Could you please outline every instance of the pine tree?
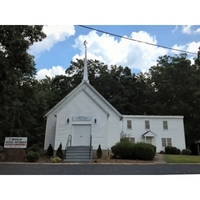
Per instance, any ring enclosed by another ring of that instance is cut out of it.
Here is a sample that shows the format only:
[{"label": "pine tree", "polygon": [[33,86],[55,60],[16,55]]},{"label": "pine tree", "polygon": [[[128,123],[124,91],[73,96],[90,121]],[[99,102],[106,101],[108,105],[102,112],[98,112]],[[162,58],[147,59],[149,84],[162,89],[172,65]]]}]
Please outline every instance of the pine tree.
[{"label": "pine tree", "polygon": [[49,146],[47,150],[47,155],[49,156],[53,156],[54,149],[53,148],[51,144],[49,144]]},{"label": "pine tree", "polygon": [[63,153],[62,149],[62,145],[61,142],[57,150],[56,155],[58,157],[62,159],[63,159]]},{"label": "pine tree", "polygon": [[101,158],[102,156],[102,152],[100,144],[97,150],[97,158]]}]

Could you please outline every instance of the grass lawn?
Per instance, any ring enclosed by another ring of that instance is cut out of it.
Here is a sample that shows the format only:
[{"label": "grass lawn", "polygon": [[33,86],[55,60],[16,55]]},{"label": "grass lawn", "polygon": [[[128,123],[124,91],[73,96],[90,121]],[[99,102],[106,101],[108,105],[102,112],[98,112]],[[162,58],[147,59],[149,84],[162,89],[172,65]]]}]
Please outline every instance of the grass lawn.
[{"label": "grass lawn", "polygon": [[186,155],[173,155],[165,154],[164,157],[166,162],[169,163],[200,163],[200,156],[196,156],[188,155],[190,156]]}]

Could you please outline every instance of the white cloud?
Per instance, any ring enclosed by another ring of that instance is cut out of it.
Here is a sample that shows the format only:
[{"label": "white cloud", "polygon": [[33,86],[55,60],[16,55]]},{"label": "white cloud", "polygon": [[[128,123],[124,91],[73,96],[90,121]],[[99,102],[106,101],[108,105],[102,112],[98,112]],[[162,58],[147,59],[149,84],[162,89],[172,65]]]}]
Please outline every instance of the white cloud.
[{"label": "white cloud", "polygon": [[200,34],[200,29],[199,27],[196,31],[195,29],[195,32],[196,34]]},{"label": "white cloud", "polygon": [[192,27],[191,25],[185,25],[187,26],[182,26],[182,32],[185,34],[191,34],[192,32],[191,26]]},{"label": "white cloud", "polygon": [[195,52],[193,53],[197,52],[200,45],[200,42],[191,42],[189,43],[188,43],[184,45],[179,45],[175,44],[172,48],[178,49],[190,52]]},{"label": "white cloud", "polygon": [[[198,28],[195,30],[194,31],[194,26],[188,25],[186,26],[182,26],[182,32],[186,34],[200,34],[200,28]],[[193,26],[193,31],[192,29]]]},{"label": "white cloud", "polygon": [[43,27],[43,32],[48,36],[40,42],[37,42],[32,45],[29,50],[29,53],[33,55],[37,58],[41,53],[47,50],[49,51],[55,44],[61,41],[63,41],[67,38],[75,34],[75,29],[73,25],[65,26],[59,25],[57,26],[49,25]]},{"label": "white cloud", "polygon": [[[96,31],[92,31],[87,35],[80,35],[75,41],[74,48],[78,48],[80,50],[80,54],[73,57],[73,61],[77,58],[84,58],[84,47],[83,43],[86,39],[88,43],[87,46],[87,50],[88,54],[87,55],[88,59],[97,59],[109,65],[114,65],[114,64],[118,65],[127,66],[133,69],[138,69],[142,71],[146,71],[153,65],[156,63],[158,56],[161,56],[167,54],[167,49],[159,48],[155,46],[149,45],[139,42],[128,40],[123,38],[118,41],[112,36],[106,35],[108,34],[103,34],[99,36]],[[130,37],[135,40],[143,41],[154,44],[157,44],[157,41],[155,37],[150,35],[147,32],[141,31],[137,32],[132,32]]]},{"label": "white cloud", "polygon": [[[200,45],[200,42],[191,42],[189,43],[188,43],[184,45],[179,45],[175,44],[172,48],[183,50],[189,52],[195,52],[193,53],[197,52]],[[190,63],[194,64],[194,57],[196,60],[197,54],[195,55],[196,54],[191,54],[187,53],[188,57],[188,59],[192,62]],[[176,52],[174,51],[174,53],[178,53]]]},{"label": "white cloud", "polygon": [[51,78],[56,76],[57,75],[65,75],[65,69],[61,66],[53,66],[51,67],[53,68],[49,69],[44,68],[38,71],[36,77],[36,79],[40,80],[45,78],[45,76],[47,76]]},{"label": "white cloud", "polygon": [[178,25],[176,25],[174,29],[173,28],[172,33],[175,33],[178,29]]}]

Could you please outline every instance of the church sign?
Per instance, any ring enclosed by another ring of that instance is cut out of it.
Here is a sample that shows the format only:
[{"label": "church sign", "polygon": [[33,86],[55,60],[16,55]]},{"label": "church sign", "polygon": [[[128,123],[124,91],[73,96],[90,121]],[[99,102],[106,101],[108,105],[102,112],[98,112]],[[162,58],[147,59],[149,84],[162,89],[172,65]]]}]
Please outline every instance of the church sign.
[{"label": "church sign", "polygon": [[72,119],[74,121],[91,121],[91,117],[89,116],[73,116]]},{"label": "church sign", "polygon": [[27,146],[27,137],[6,137],[5,140],[4,144],[4,148],[26,148]]}]

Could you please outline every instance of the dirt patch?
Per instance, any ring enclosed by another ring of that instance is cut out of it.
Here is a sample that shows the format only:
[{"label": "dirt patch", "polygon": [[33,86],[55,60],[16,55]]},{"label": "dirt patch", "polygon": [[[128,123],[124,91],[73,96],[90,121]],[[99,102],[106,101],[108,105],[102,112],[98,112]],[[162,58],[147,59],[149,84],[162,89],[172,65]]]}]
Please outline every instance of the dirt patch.
[{"label": "dirt patch", "polygon": [[[152,161],[136,160],[120,159],[103,158],[99,159],[92,159],[92,163],[101,164],[141,164],[139,163],[143,164],[147,164],[150,163],[148,164],[161,163],[159,164],[164,163],[166,163],[164,157],[164,155],[162,154],[156,154],[153,160]],[[51,158],[46,156],[41,156],[37,162],[35,163],[52,163]],[[2,153],[0,153],[0,157],[1,157],[0,161],[4,161],[4,154]]]},{"label": "dirt patch", "polygon": [[94,159],[93,158],[92,163],[110,164],[108,163],[113,164],[118,164],[116,163],[120,164],[131,163],[129,164],[133,163],[132,164],[136,163],[134,164],[139,163],[154,163],[154,161],[148,161],[140,160],[136,160],[120,159]]},{"label": "dirt patch", "polygon": [[135,164],[144,163],[151,163],[149,164],[158,163],[165,163],[164,156],[161,154],[156,154],[153,160],[151,161],[137,160],[121,159],[113,159],[109,158],[103,159],[94,159],[93,158],[92,163],[112,163],[110,164],[119,163],[119,164],[122,163],[120,164],[125,163]]}]

